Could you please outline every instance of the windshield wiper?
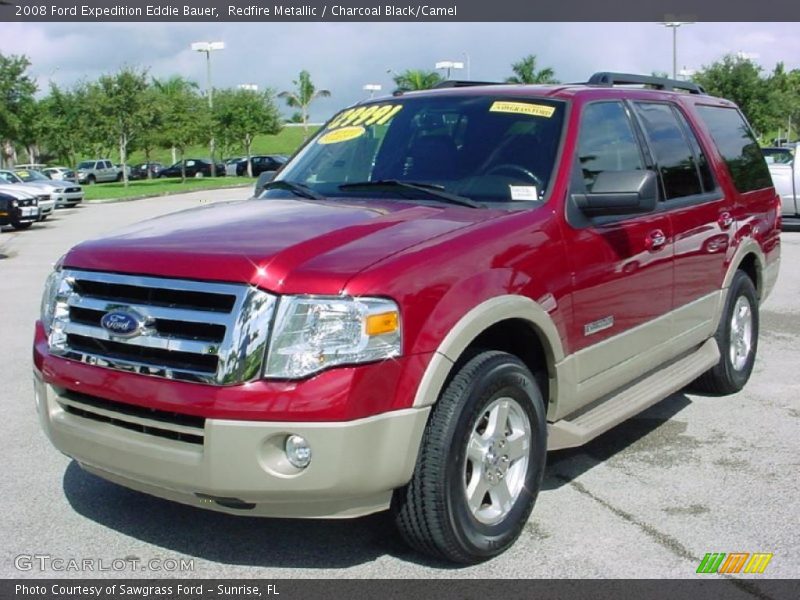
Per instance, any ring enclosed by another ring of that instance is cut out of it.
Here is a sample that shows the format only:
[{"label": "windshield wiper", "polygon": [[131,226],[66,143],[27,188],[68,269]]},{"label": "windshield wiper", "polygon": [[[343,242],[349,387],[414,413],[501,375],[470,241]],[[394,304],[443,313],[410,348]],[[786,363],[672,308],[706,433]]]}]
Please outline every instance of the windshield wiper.
[{"label": "windshield wiper", "polygon": [[421,182],[410,182],[391,179],[385,180],[365,181],[342,184],[338,186],[340,190],[357,189],[376,187],[408,189],[423,193],[432,198],[442,200],[449,203],[474,208],[481,208],[481,205],[468,198],[446,192],[442,186]]},{"label": "windshield wiper", "polygon": [[326,197],[316,192],[308,186],[299,183],[286,180],[272,180],[264,185],[262,189],[267,190],[271,188],[285,189],[301,197],[317,200],[325,200]]}]

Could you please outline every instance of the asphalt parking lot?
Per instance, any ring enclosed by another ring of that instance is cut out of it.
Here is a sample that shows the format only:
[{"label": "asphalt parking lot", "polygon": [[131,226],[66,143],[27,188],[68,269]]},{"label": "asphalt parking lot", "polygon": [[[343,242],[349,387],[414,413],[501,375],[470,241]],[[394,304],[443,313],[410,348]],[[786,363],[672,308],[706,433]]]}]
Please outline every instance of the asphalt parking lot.
[{"label": "asphalt parking lot", "polygon": [[[77,465],[51,447],[37,424],[31,386],[31,342],[43,282],[53,262],[73,244],[149,216],[192,207],[207,201],[245,197],[248,190],[241,188],[59,210],[51,219],[24,232],[3,231],[0,235],[0,309],[3,344],[0,353],[2,416],[0,448],[3,457],[0,577],[164,576],[302,578],[306,577],[467,578],[692,578],[705,552],[774,552],[765,575],[741,576],[796,578],[800,572],[797,488],[800,466],[800,233],[784,233],[781,273],[775,290],[762,309],[762,328],[758,358],[751,382],[737,395],[718,399],[678,393],[581,449],[550,454],[543,492],[519,542],[507,553],[484,564],[463,569],[432,562],[407,550],[395,535],[385,514],[346,521],[298,521],[233,517],[174,504],[122,488],[83,472]],[[193,572],[138,571],[82,572],[16,568],[17,557],[34,554],[66,559],[102,559],[107,566],[115,559],[193,559]]]}]

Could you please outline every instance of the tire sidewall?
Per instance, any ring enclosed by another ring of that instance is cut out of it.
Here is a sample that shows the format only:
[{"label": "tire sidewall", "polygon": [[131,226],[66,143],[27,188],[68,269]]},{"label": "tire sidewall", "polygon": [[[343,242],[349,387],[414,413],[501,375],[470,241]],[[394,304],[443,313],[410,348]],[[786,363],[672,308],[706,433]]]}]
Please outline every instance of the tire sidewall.
[{"label": "tire sidewall", "polygon": [[[730,288],[723,317],[723,321],[720,325],[720,336],[718,340],[722,357],[722,365],[726,376],[736,391],[742,389],[751,375],[757,351],[759,332],[759,322],[758,299],[752,282],[748,276],[741,272],[737,272]],[[740,370],[735,370],[730,357],[731,323],[733,312],[737,302],[740,297],[746,298],[750,305],[752,320],[752,340],[750,352],[744,368]]]},{"label": "tire sidewall", "polygon": [[[519,535],[532,510],[543,476],[546,453],[546,424],[542,398],[531,374],[522,364],[504,360],[493,361],[475,375],[465,394],[463,408],[456,422],[451,440],[451,455],[445,475],[447,510],[458,545],[471,555],[488,558],[501,552],[513,543]],[[511,511],[501,522],[491,525],[483,524],[473,516],[467,504],[463,481],[465,467],[467,443],[476,421],[490,403],[501,397],[509,397],[515,400],[526,413],[531,427],[531,435],[525,484]]]}]

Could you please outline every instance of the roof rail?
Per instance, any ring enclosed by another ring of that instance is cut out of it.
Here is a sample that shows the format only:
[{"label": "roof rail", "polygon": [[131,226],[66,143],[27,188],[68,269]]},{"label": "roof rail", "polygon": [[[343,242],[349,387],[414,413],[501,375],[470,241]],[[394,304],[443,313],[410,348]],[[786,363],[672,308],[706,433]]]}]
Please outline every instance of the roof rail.
[{"label": "roof rail", "polygon": [[610,72],[599,72],[592,75],[587,83],[591,85],[612,86],[616,85],[637,84],[650,86],[656,89],[668,91],[681,90],[687,91],[693,94],[705,94],[704,88],[700,85],[695,83],[666,78],[633,74]]},{"label": "roof rail", "polygon": [[432,89],[451,88],[466,87],[490,85],[502,85],[501,82],[470,81],[466,80],[445,80],[436,84]]}]

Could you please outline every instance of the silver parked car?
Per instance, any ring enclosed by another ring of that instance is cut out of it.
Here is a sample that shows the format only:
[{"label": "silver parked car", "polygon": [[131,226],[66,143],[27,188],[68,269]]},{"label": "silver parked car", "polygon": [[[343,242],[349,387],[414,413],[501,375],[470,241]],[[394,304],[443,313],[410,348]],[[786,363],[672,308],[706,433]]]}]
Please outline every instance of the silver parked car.
[{"label": "silver parked car", "polygon": [[40,192],[48,194],[55,203],[55,207],[74,206],[84,199],[83,187],[72,182],[50,179],[38,171],[23,169],[0,170],[0,178],[11,184],[23,184],[38,188]]},{"label": "silver parked car", "polygon": [[122,171],[118,168],[108,159],[100,159],[98,160],[91,160],[83,161],[77,165],[77,175],[79,183],[91,184],[105,182],[122,181]]}]

